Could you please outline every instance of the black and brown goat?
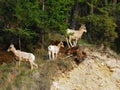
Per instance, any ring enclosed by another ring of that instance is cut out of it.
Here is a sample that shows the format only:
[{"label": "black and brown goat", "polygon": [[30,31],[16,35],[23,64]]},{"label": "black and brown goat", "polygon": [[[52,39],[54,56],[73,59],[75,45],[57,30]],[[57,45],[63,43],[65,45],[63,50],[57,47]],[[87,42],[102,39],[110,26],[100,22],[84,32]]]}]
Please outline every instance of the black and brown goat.
[{"label": "black and brown goat", "polygon": [[86,56],[86,53],[82,51],[81,47],[80,46],[77,46],[69,48],[66,52],[66,54],[72,54],[75,58],[74,59],[76,63],[77,64],[78,64],[84,60]]}]

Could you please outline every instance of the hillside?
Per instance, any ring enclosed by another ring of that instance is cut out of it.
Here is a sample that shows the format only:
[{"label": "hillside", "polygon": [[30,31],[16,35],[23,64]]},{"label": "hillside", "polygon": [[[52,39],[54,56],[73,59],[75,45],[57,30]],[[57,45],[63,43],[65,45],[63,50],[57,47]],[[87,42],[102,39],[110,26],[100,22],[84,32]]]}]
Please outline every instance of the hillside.
[{"label": "hillside", "polygon": [[86,59],[72,70],[66,74],[61,76],[62,77],[57,78],[54,80],[50,90],[120,90],[120,61],[119,57],[108,48],[105,51],[103,47],[99,48],[98,50],[98,48],[94,49],[96,48],[88,49],[87,47],[86,51],[88,55]]},{"label": "hillside", "polygon": [[35,62],[40,66],[38,67],[40,68],[31,70],[30,67],[29,63],[25,62],[22,62],[20,67],[17,63],[15,65],[15,61],[14,56],[12,56],[12,54],[5,51],[0,50],[0,62],[4,62],[0,64],[0,90],[120,90],[120,60],[119,56],[108,48],[100,47],[99,48],[94,46],[88,45],[84,45],[80,47],[82,47],[84,52],[86,52],[87,56],[84,60],[84,61],[77,65],[74,60],[74,57],[66,57],[65,55],[61,56],[56,60],[50,61],[49,60],[46,53],[48,53],[45,51],[44,53],[40,54],[42,52],[40,52],[34,55],[36,55],[36,60]]}]

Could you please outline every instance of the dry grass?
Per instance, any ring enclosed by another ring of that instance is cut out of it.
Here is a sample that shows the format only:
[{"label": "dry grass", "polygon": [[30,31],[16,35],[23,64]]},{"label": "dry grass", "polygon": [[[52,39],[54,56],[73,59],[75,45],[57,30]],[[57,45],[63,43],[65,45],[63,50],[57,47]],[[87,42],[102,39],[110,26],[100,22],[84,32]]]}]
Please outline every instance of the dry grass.
[{"label": "dry grass", "polygon": [[[47,51],[45,49],[41,49],[39,54],[35,54],[36,58],[36,61],[35,61],[39,66],[39,68],[38,69],[34,68],[35,69],[31,70],[29,64],[25,62],[21,63],[21,66],[16,65],[16,62],[15,64],[14,59],[12,55],[10,54],[12,53],[7,54],[9,53],[6,54],[6,52],[1,52],[3,57],[6,58],[12,62],[6,62],[0,65],[0,90],[49,90],[52,83],[52,80],[56,77],[60,75],[66,71],[71,70],[72,68],[72,66],[69,60],[64,60],[60,59],[52,61],[50,61],[48,60]],[[4,87],[1,86],[5,85],[4,86]],[[8,57],[10,56],[11,58]]]},{"label": "dry grass", "polygon": [[[8,53],[7,51],[0,50],[0,90],[50,90],[50,87],[54,78],[60,76],[61,76],[61,74],[66,72],[67,71],[71,70],[73,68],[70,60],[66,59],[65,60],[61,59],[57,58],[59,59],[53,61],[49,61],[48,56],[47,45],[51,44],[50,43],[48,39],[46,42],[46,46],[44,48],[39,46],[34,49],[30,46],[36,57],[36,59],[35,61],[38,65],[38,69],[34,68],[35,69],[31,70],[30,67],[29,63],[23,62],[22,61],[21,66],[18,66],[18,61],[16,65],[16,62],[12,53]],[[58,34],[49,34],[48,36],[49,38],[54,40],[59,40],[63,38],[63,37]],[[49,37],[53,37],[54,38],[51,38]],[[60,37],[62,38],[57,38]],[[62,58],[61,56],[60,58]]]}]

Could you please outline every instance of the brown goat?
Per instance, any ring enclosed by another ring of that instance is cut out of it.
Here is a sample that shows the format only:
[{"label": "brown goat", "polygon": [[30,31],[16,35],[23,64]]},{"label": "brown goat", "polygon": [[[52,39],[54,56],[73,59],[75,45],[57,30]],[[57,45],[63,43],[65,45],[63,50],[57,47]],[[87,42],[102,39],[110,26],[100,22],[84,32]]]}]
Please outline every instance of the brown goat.
[{"label": "brown goat", "polygon": [[57,45],[62,41],[56,40],[51,40],[50,44],[51,42],[51,45]]},{"label": "brown goat", "polygon": [[[50,43],[52,45],[58,45],[61,41],[59,40],[51,40]],[[66,41],[62,41],[63,43],[64,47],[67,47],[67,42]]]},{"label": "brown goat", "polygon": [[86,52],[85,54],[79,46],[76,46],[74,47],[69,48],[66,52],[66,54],[71,54],[75,57],[74,61],[75,59],[76,64],[78,64],[83,61],[86,56]]}]

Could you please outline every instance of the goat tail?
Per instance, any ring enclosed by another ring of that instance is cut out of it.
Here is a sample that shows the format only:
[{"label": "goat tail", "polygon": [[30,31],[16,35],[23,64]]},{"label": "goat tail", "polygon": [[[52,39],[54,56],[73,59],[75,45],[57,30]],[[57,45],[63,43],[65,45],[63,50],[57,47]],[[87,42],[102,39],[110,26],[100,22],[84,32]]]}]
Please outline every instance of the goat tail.
[{"label": "goat tail", "polygon": [[31,53],[29,55],[29,59],[30,61],[34,61],[35,60],[35,56]]}]

